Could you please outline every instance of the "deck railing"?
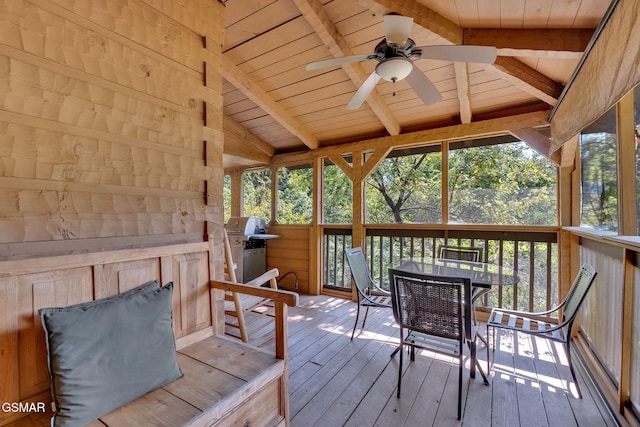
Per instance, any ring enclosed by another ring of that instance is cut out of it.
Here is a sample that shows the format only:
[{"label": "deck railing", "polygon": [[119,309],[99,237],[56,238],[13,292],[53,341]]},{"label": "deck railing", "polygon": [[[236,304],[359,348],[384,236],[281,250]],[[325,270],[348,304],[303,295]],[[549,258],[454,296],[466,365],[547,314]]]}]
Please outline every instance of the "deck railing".
[{"label": "deck railing", "polygon": [[[533,231],[466,230],[458,229],[452,230],[424,229],[400,227],[391,227],[385,228],[377,226],[366,228],[365,254],[373,280],[385,289],[389,288],[387,269],[403,258],[430,257],[436,253],[438,246],[444,244],[484,248],[483,261],[500,265],[518,275],[520,280],[518,286],[506,286],[494,289],[480,302],[480,306],[492,307],[496,306],[524,310],[545,310],[557,304],[558,296],[558,255],[557,242],[558,232],[553,230]],[[344,257],[344,250],[351,247],[351,230],[347,228],[325,228],[323,244],[324,264],[324,287],[334,289],[351,290],[351,276]]]}]

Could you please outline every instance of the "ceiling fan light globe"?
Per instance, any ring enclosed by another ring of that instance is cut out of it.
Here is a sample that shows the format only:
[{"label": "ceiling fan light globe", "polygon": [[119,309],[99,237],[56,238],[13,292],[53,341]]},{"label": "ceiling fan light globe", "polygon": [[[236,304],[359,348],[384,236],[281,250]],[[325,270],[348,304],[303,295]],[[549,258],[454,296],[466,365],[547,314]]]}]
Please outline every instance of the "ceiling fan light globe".
[{"label": "ceiling fan light globe", "polygon": [[387,59],[379,63],[376,67],[375,72],[383,79],[390,82],[394,82],[402,80],[410,74],[413,68],[413,65],[411,61],[405,58],[399,57]]}]

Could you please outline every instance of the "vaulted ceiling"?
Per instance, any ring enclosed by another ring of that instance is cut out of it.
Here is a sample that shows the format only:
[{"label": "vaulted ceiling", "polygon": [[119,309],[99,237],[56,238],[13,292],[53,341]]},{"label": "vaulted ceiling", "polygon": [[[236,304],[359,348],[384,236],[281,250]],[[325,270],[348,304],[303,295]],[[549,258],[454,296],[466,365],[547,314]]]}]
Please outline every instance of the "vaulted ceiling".
[{"label": "vaulted ceiling", "polygon": [[[225,146],[224,167],[266,163],[273,154],[314,149],[326,146],[510,116],[533,111],[549,111],[557,102],[609,5],[606,0],[226,0],[224,56],[222,66],[223,80]],[[373,53],[374,47],[384,36],[383,17],[391,13],[412,17],[415,21],[410,36],[418,46],[437,45],[484,45],[497,47],[498,57],[493,65],[419,59],[414,63],[435,85],[444,98],[438,103],[425,106],[405,80],[393,83],[382,80],[358,110],[347,110],[345,106],[376,65],[374,60],[311,71],[304,69],[308,63],[343,56]]]}]

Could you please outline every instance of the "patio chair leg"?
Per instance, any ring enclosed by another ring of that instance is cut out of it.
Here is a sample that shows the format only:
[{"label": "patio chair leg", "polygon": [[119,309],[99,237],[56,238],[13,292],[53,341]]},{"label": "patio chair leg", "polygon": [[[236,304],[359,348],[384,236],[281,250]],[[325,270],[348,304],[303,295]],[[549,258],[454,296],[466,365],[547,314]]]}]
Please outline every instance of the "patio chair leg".
[{"label": "patio chair leg", "polygon": [[402,346],[400,345],[391,353],[390,358],[392,358],[400,351]]},{"label": "patio chair leg", "polygon": [[[477,357],[477,348],[472,348],[472,343],[470,340],[467,344],[471,352],[472,364],[475,359],[475,365],[480,373],[483,379],[484,385],[489,385],[489,382],[487,376],[483,370]],[[473,368],[471,371],[471,378],[474,378],[473,372]]]},{"label": "patio chair leg", "polygon": [[[487,326],[486,329],[486,344],[487,364],[487,375],[490,375],[490,360],[489,341],[489,326]],[[493,347],[495,350],[495,339],[493,343]]]},{"label": "patio chair leg", "polygon": [[364,317],[362,325],[362,329],[364,329],[368,313],[369,307],[368,305],[366,308]]},{"label": "patio chair leg", "polygon": [[402,369],[403,363],[403,348],[402,339],[399,347],[400,353],[399,362],[398,379],[397,394],[397,398],[400,398],[401,392]]},{"label": "patio chair leg", "polygon": [[463,360],[462,353],[459,359],[459,368],[458,389],[458,406],[457,419],[460,420],[461,418],[461,400],[462,382],[463,364]]},{"label": "patio chair leg", "polygon": [[360,305],[358,302],[357,308],[357,312],[355,321],[351,337],[351,340],[353,340],[356,328],[357,328],[357,323],[359,318],[360,310]]},{"label": "patio chair leg", "polygon": [[566,353],[568,361],[571,374],[578,394],[578,398],[582,399],[582,395],[581,392],[573,366],[571,357],[570,348],[570,338],[566,343]]}]

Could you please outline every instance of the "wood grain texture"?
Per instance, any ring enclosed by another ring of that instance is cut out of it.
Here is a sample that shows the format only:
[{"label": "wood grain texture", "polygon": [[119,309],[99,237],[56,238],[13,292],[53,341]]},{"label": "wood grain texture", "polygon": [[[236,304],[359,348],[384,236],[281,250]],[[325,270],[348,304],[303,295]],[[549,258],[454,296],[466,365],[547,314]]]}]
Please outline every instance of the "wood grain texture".
[{"label": "wood grain texture", "polygon": [[[0,168],[2,200],[0,204],[0,244],[180,234],[199,232],[203,241],[206,222],[222,224],[222,216],[216,213],[222,205],[222,195],[216,193],[207,198],[208,206],[204,204],[205,182],[222,175],[222,105],[219,48],[224,36],[224,8],[220,3],[197,0],[189,3],[127,0],[103,1],[34,1],[4,4],[0,20]],[[204,135],[215,140],[206,163]],[[79,242],[83,250],[101,250],[97,240],[91,246]],[[208,85],[204,85],[205,62],[209,62]],[[205,36],[212,48],[205,49],[203,43]]]}]

